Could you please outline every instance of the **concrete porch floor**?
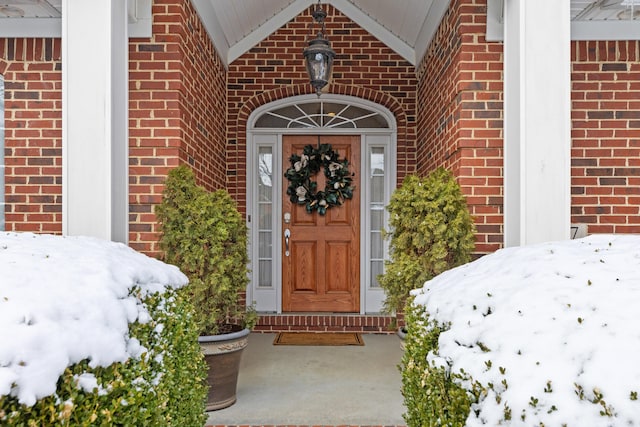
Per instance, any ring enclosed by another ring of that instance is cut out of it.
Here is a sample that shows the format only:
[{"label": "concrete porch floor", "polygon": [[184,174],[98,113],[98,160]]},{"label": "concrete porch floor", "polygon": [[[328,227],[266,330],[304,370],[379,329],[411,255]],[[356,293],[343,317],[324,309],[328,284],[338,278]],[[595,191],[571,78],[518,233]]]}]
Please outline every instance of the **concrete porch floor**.
[{"label": "concrete porch floor", "polygon": [[395,335],[379,335],[363,334],[365,346],[273,346],[276,334],[253,333],[249,337],[249,344],[243,353],[237,391],[237,402],[228,408],[208,413],[208,426],[273,425],[333,425],[359,425],[398,426],[406,424],[401,416],[405,411],[401,391],[401,376],[398,368],[402,355],[399,338]]}]

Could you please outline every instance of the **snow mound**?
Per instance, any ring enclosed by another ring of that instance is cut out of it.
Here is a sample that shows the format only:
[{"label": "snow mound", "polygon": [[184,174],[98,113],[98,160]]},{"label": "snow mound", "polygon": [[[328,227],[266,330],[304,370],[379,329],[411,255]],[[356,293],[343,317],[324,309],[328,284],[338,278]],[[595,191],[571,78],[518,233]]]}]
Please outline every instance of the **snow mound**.
[{"label": "snow mound", "polygon": [[428,356],[429,363],[446,364],[453,373],[463,370],[487,389],[487,395],[470,413],[467,426],[498,425],[509,407],[513,419],[500,424],[529,426],[542,424],[551,426],[640,425],[640,364],[637,359],[640,352],[640,235],[595,235],[582,239],[505,249],[444,273],[425,283],[424,288],[413,291],[416,303],[425,307],[430,319],[441,325],[451,324],[440,336],[438,353]]},{"label": "snow mound", "polygon": [[137,321],[144,323],[150,320],[149,312],[137,297],[130,295],[132,288],[139,288],[141,294],[161,292],[169,287],[182,287],[189,281],[177,268],[141,254],[122,244],[85,237],[65,237],[24,233],[0,233],[0,395],[15,395],[21,403],[31,406],[39,399],[55,392],[56,382],[66,367],[88,358],[92,367],[105,366],[139,356],[143,350],[136,339],[128,337],[129,324]]}]

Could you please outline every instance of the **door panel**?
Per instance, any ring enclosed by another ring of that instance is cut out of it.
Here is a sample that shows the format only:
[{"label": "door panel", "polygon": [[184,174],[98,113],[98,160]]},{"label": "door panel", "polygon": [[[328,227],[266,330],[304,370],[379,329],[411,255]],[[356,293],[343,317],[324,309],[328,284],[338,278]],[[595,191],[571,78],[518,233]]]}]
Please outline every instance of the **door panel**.
[{"label": "door panel", "polygon": [[317,280],[318,273],[317,256],[317,242],[313,241],[305,241],[295,240],[291,246],[291,257],[298,261],[292,264],[292,270],[294,292],[316,292],[318,287]]},{"label": "door panel", "polygon": [[349,275],[350,246],[350,242],[342,242],[331,241],[326,242],[327,264],[331,267],[332,271],[327,271],[326,274],[327,292],[348,292],[347,281],[339,279]]},{"label": "door panel", "polygon": [[[342,136],[319,136],[283,135],[283,164],[285,168],[290,167],[289,157],[294,153],[301,153],[305,145],[331,144],[334,151],[339,152],[340,158],[348,158],[350,171],[355,173],[354,180],[356,188],[352,199],[344,201],[343,205],[330,208],[323,217],[316,210],[311,214],[307,213],[304,206],[292,203],[286,195],[288,180],[283,179],[283,214],[291,213],[291,222],[282,224],[283,231],[290,230],[288,243],[283,234],[282,273],[283,286],[282,305],[284,312],[360,312],[360,201],[358,184],[360,177],[360,135]],[[325,185],[324,175],[322,170],[311,179],[318,183],[318,188],[322,189]]]}]

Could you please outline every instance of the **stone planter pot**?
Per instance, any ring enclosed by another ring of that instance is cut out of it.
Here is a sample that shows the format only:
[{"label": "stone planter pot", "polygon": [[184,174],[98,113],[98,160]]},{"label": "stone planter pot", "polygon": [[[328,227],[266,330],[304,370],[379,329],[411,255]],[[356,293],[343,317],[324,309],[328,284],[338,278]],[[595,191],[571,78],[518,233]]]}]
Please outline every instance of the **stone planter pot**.
[{"label": "stone planter pot", "polygon": [[406,327],[399,327],[396,332],[400,339],[404,341],[406,338],[407,332]]},{"label": "stone planter pot", "polygon": [[399,337],[401,341],[400,345],[402,350],[404,351],[405,347],[405,343],[407,332],[406,327],[399,327],[396,332],[397,336]]},{"label": "stone planter pot", "polygon": [[207,379],[209,386],[209,390],[206,408],[207,411],[219,410],[233,405],[236,401],[236,393],[238,376],[242,352],[248,343],[249,328],[240,331],[226,334],[210,336],[203,336],[199,337],[199,343],[203,351],[208,367],[208,372]]}]

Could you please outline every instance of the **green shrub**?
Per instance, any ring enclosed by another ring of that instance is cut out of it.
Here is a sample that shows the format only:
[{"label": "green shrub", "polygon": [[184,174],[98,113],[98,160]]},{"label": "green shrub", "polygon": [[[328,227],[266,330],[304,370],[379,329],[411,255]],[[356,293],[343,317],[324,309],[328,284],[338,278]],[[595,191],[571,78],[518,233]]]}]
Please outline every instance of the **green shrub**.
[{"label": "green shrub", "polygon": [[[451,373],[447,366],[441,366],[435,363],[429,363],[427,356],[430,352],[437,354],[439,334],[446,329],[428,320],[425,314],[424,307],[407,304],[406,308],[405,319],[407,326],[407,335],[405,341],[405,349],[401,363],[402,377],[402,392],[407,410],[404,417],[408,427],[432,427],[437,426],[460,427],[464,426],[472,404],[478,402],[483,392],[482,388],[463,373]],[[463,381],[472,383],[471,392],[464,389],[455,382]]]},{"label": "green shrub", "polygon": [[[88,359],[68,367],[58,381],[56,394],[38,400],[32,407],[18,403],[17,397],[0,396],[0,425],[7,426],[168,426],[203,426],[206,420],[204,405],[206,394],[204,382],[206,371],[202,354],[197,341],[197,331],[193,318],[193,307],[172,288],[163,293],[144,296],[137,290],[131,291],[148,310],[152,320],[146,323],[134,323],[130,325],[130,336],[136,338],[148,350],[139,357],[105,367],[90,367]],[[80,383],[81,375],[94,374],[99,389],[85,390]]]},{"label": "green shrub", "polygon": [[161,247],[165,252],[165,262],[178,266],[191,282],[183,289],[196,310],[196,321],[200,335],[214,335],[226,332],[230,323],[250,328],[255,324],[256,316],[252,310],[247,310],[239,298],[241,292],[246,290],[248,279],[247,226],[234,201],[226,190],[208,191],[197,185],[193,172],[184,164],[168,172],[162,203],[157,206],[156,212],[162,227]]},{"label": "green shrub", "polygon": [[379,282],[386,292],[385,311],[390,312],[402,310],[410,291],[423,285],[424,282],[449,269],[470,261],[474,245],[475,225],[467,207],[466,200],[452,174],[441,167],[424,179],[413,175],[407,177],[399,188],[394,191],[387,209],[390,214],[389,223],[392,231],[385,233],[390,239],[390,260],[385,262],[385,273],[379,277]]}]

